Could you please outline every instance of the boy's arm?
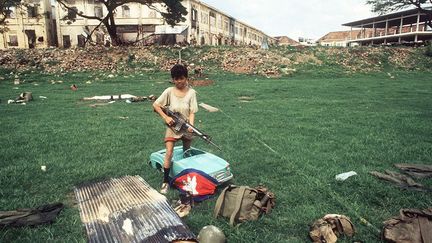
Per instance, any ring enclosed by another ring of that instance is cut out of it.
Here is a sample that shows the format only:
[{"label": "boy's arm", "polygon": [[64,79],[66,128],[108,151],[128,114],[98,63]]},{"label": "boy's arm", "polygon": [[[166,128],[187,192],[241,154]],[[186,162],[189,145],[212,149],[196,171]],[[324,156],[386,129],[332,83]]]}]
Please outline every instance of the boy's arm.
[{"label": "boy's arm", "polygon": [[154,102],[153,105],[154,110],[164,119],[165,123],[169,125],[170,126],[174,124],[174,122],[173,118],[172,118],[168,116],[162,111],[161,107],[158,103]]}]

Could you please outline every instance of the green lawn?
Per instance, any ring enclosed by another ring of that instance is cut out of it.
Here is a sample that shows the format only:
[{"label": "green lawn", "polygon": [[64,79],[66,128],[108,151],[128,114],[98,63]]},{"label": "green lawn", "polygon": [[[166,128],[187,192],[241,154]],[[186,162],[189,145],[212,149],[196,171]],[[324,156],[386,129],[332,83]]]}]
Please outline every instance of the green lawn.
[{"label": "green lawn", "polygon": [[[432,163],[432,73],[394,72],[394,79],[385,73],[330,77],[315,75],[299,75],[277,79],[269,79],[259,76],[238,75],[220,72],[208,75],[216,82],[213,86],[197,87],[199,101],[218,107],[224,112],[210,113],[202,109],[196,115],[197,126],[211,135],[214,142],[224,148],[222,153],[196,138],[194,146],[211,151],[230,162],[235,177],[232,183],[253,186],[263,183],[277,195],[277,205],[272,214],[254,222],[248,222],[232,229],[226,219],[212,219],[215,198],[197,205],[185,221],[196,234],[205,225],[212,224],[221,228],[227,236],[229,242],[308,242],[309,224],[328,213],[337,213],[349,216],[357,228],[355,239],[365,242],[379,242],[379,235],[371,228],[360,223],[361,216],[381,230],[383,221],[397,214],[400,208],[426,208],[432,205],[432,194],[402,190],[368,175],[370,171],[396,170],[393,163]],[[59,76],[30,73],[20,78],[26,83],[13,86],[13,75],[4,72],[0,81],[0,210],[9,210],[60,201],[68,205],[52,225],[21,229],[0,229],[0,242],[85,242],[86,237],[72,193],[73,187],[82,183],[127,175],[139,175],[158,190],[162,175],[147,164],[150,153],[164,147],[162,140],[165,127],[153,111],[150,102],[130,104],[118,102],[104,106],[88,107],[95,102],[81,102],[81,98],[88,96],[126,93],[138,95],[159,94],[170,85],[168,73],[123,74],[110,78],[101,74],[78,73]],[[32,91],[35,100],[25,105],[7,104],[7,99],[12,99],[23,91]],[[359,174],[341,183],[335,180],[335,174],[355,170]],[[67,88],[72,84],[78,84],[78,91],[74,92]],[[431,178],[418,181],[432,187]],[[248,103],[238,99],[242,96],[253,97]],[[168,197],[175,200],[177,193],[172,190]],[[41,165],[47,165],[46,173],[40,169]],[[51,80],[65,82],[52,85]],[[348,238],[340,242],[352,242]]]}]

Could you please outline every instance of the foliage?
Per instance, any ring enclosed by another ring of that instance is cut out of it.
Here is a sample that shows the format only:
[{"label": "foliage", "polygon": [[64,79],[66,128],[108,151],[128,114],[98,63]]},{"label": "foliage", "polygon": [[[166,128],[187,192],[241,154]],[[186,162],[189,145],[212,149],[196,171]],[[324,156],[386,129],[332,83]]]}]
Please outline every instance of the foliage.
[{"label": "foliage", "polygon": [[430,57],[432,57],[432,42],[431,42],[427,45],[425,54]]},{"label": "foliage", "polygon": [[429,18],[427,22],[428,25],[432,27],[432,10],[429,5],[432,4],[432,0],[368,0],[366,3],[372,6],[372,11],[380,14],[384,14],[390,12],[406,8],[413,7],[417,8],[418,9],[422,12],[427,14]]},{"label": "foliage", "polygon": [[0,25],[2,25],[6,24],[6,20],[7,16],[11,13],[13,7],[16,7],[21,4],[19,3],[22,1],[18,0],[0,0]]}]

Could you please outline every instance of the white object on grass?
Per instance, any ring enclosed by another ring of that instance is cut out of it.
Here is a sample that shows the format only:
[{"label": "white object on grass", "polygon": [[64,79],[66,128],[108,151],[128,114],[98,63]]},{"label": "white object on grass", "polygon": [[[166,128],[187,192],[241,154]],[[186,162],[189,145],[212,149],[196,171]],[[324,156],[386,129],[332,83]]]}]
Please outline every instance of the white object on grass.
[{"label": "white object on grass", "polygon": [[43,96],[39,96],[39,98],[43,99],[47,99],[47,97]]},{"label": "white object on grass", "polygon": [[109,101],[108,103],[110,104],[115,103],[114,99],[113,101]]},{"label": "white object on grass", "polygon": [[358,174],[354,171],[350,171],[348,172],[342,173],[335,176],[335,179],[339,181],[343,181],[347,179],[352,176],[357,175]]},{"label": "white object on grass", "polygon": [[45,172],[46,171],[46,167],[47,166],[43,165],[41,166],[41,170]]}]

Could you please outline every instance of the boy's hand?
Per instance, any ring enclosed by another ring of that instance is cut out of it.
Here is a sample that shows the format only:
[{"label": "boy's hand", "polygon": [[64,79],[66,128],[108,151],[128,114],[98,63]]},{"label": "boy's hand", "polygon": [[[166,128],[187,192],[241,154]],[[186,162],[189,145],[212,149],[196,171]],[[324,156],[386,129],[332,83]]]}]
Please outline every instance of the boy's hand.
[{"label": "boy's hand", "polygon": [[193,131],[194,130],[190,127],[187,129],[189,133],[192,133]]},{"label": "boy's hand", "polygon": [[175,122],[174,122],[173,118],[172,118],[168,116],[165,118],[166,125],[167,124],[169,126],[173,126]]}]

